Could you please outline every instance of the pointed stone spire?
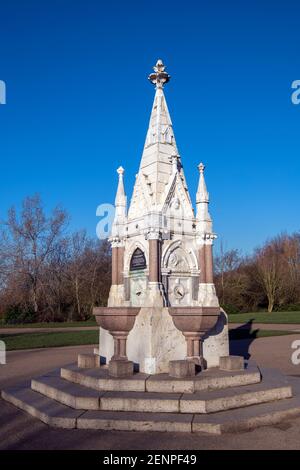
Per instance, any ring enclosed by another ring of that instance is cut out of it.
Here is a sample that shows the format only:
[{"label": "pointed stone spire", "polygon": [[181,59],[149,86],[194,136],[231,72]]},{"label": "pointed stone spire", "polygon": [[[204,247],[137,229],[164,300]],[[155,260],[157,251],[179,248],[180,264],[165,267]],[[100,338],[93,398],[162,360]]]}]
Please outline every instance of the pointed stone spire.
[{"label": "pointed stone spire", "polygon": [[[163,89],[165,84],[171,79],[169,75],[165,70],[166,68],[161,59],[156,64],[153,68],[154,72],[150,74],[148,78],[151,83],[155,85],[155,95],[150,118],[139,170],[128,214],[130,219],[140,215],[140,201],[146,198],[146,203],[154,209],[160,210],[165,202],[167,187],[171,184],[174,177],[175,167],[175,163],[174,156],[176,156],[177,166],[179,174],[187,199],[189,199],[186,183],[180,158],[175,139],[172,123]],[[147,188],[146,192],[143,188]]]},{"label": "pointed stone spire", "polygon": [[118,186],[115,199],[115,212],[112,230],[112,236],[116,236],[123,237],[123,230],[120,228],[124,226],[126,220],[126,212],[127,200],[124,188],[123,180],[124,170],[121,165],[117,170],[118,176],[119,174]]},{"label": "pointed stone spire", "polygon": [[[155,85],[155,89],[156,91],[148,128],[143,155],[144,156],[146,148],[155,144],[159,144],[172,145],[176,150],[176,154],[178,153],[172,126],[172,123],[163,91],[164,84],[165,84],[170,80],[170,76],[165,71],[165,67],[162,61],[158,60],[156,64],[153,68],[155,72],[149,75],[148,79]],[[141,168],[143,163],[143,158],[142,156]]]},{"label": "pointed stone spire", "polygon": [[196,202],[199,203],[209,203],[209,193],[208,193],[205,181],[204,175],[205,165],[201,162],[198,166],[199,172],[200,174],[198,188],[196,196]]},{"label": "pointed stone spire", "polygon": [[125,207],[126,209],[126,197],[124,188],[123,177],[125,171],[121,165],[117,170],[117,172],[119,176],[118,186],[116,195],[115,202],[116,207]]},{"label": "pointed stone spire", "polygon": [[198,188],[196,195],[197,216],[198,222],[198,228],[199,232],[204,233],[212,233],[212,220],[209,211],[208,207],[209,203],[209,193],[208,193],[205,181],[204,174],[205,167],[203,163],[198,164],[199,174],[200,172]]}]

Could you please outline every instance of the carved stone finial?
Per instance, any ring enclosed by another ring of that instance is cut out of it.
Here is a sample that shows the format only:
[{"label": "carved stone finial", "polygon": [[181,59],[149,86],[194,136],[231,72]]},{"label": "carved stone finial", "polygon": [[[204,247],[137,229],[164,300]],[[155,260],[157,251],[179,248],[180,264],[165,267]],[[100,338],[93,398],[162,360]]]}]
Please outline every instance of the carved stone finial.
[{"label": "carved stone finial", "polygon": [[200,174],[203,174],[205,169],[205,165],[201,162],[198,166],[198,167]]},{"label": "carved stone finial", "polygon": [[159,59],[156,64],[153,68],[155,73],[151,73],[148,78],[155,86],[156,84],[156,88],[163,88],[164,84],[168,82],[170,80],[170,76],[165,70],[166,67],[161,59]]},{"label": "carved stone finial", "polygon": [[125,171],[123,167],[121,166],[117,169],[117,173],[120,175],[123,175]]}]

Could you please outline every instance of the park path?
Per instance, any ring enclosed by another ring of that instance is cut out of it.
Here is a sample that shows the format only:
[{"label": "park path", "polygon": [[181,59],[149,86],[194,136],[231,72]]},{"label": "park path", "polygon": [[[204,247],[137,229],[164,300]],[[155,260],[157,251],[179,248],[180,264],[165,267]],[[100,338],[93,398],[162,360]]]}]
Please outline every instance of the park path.
[{"label": "park path", "polygon": [[0,336],[2,335],[15,334],[36,333],[41,332],[45,333],[54,332],[62,332],[81,331],[98,330],[99,326],[87,326],[85,327],[55,327],[49,328],[45,327],[35,328],[0,328]]},{"label": "park path", "polygon": [[[60,332],[83,331],[98,330],[99,326],[88,326],[84,327],[52,327],[48,328],[43,327],[37,328],[0,328],[0,335],[19,334],[37,333],[44,332],[42,333],[55,332]],[[300,332],[300,324],[272,324],[256,323],[252,323],[252,330],[258,329],[267,330],[274,330],[291,331]],[[248,323],[229,323],[229,329],[242,328],[248,328]]]},{"label": "park path", "polygon": [[75,363],[79,353],[93,353],[94,345],[82,345],[80,346],[75,346],[59,347],[24,350],[8,351],[6,357],[6,365],[0,365],[0,390],[6,387],[12,386],[34,377],[45,373],[68,364]]}]

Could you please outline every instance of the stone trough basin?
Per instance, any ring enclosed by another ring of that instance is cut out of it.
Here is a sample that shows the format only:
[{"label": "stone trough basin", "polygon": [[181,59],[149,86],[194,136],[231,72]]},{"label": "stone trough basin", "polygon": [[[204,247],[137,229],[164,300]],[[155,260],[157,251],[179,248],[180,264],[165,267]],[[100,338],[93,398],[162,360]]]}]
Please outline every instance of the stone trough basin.
[{"label": "stone trough basin", "polygon": [[211,330],[216,324],[221,313],[219,307],[202,307],[168,307],[169,312],[172,317],[175,327],[182,332],[185,337],[187,344],[187,359],[193,360],[203,368],[205,368],[202,349],[203,338],[207,332]]},{"label": "stone trough basin", "polygon": [[140,310],[140,307],[95,307],[93,310],[93,315],[95,316],[97,324],[104,329],[109,331],[109,333],[113,336],[114,342],[114,354],[112,359],[118,359],[127,360],[126,347],[127,337],[134,325],[135,319]]}]

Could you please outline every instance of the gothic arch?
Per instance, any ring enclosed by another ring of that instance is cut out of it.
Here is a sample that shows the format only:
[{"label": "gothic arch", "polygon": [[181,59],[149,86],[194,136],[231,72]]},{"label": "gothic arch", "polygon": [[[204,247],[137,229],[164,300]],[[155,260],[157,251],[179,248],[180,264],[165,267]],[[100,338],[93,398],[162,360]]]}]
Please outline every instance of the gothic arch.
[{"label": "gothic arch", "polygon": [[186,249],[183,244],[181,240],[176,240],[166,247],[167,248],[163,251],[162,258],[162,268],[167,268],[170,255],[176,251],[177,249],[181,249],[183,252],[188,265],[190,271],[199,269],[198,268],[198,263],[197,258],[192,248]]},{"label": "gothic arch", "polygon": [[[129,272],[130,266],[130,262],[133,254],[136,249],[138,248],[142,250],[145,256],[147,265],[147,270],[149,265],[149,260],[148,251],[146,247],[143,243],[139,241],[135,241],[130,245],[128,250],[127,250],[125,250],[124,269],[125,272]],[[127,255],[126,252],[126,251],[127,251]]]}]

